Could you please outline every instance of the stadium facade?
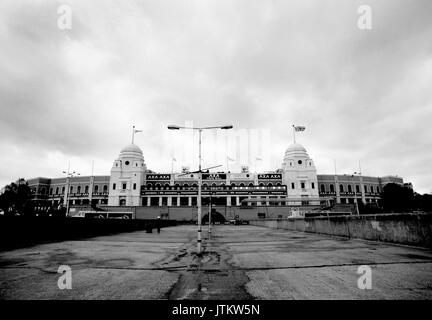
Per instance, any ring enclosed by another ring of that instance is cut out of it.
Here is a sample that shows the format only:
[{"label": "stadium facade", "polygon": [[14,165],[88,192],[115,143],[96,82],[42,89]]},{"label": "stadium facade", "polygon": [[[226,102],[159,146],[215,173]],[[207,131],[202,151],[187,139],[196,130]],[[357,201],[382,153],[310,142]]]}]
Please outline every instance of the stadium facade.
[{"label": "stadium facade", "polygon": [[[365,204],[376,204],[380,198],[380,193],[385,185],[389,183],[404,184],[402,177],[392,176],[376,177],[347,174],[338,175],[332,174],[317,174],[315,165],[304,147],[297,143],[293,143],[287,149],[284,155],[281,168],[273,172],[253,173],[247,171],[241,172],[202,172],[202,202],[205,206],[210,200],[213,205],[229,207],[268,206],[312,206],[338,204],[355,204],[361,202]],[[43,210],[65,204],[67,198],[70,206],[115,207],[123,206],[134,207],[196,207],[198,188],[198,173],[155,173],[147,168],[142,150],[134,144],[130,144],[121,150],[111,169],[111,174],[106,176],[83,176],[56,178],[35,178],[28,180],[34,198],[35,208]]]}]

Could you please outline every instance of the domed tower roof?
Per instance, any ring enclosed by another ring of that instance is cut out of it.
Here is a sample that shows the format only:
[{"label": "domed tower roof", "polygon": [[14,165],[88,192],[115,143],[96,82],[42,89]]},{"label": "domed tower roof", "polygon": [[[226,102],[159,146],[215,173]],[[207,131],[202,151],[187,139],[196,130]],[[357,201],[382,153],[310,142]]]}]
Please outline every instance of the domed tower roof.
[{"label": "domed tower roof", "polygon": [[286,152],[307,152],[305,148],[301,145],[298,143],[294,143],[292,144],[287,148]]},{"label": "domed tower roof", "polygon": [[285,158],[289,157],[290,158],[298,156],[304,156],[308,157],[308,155],[306,149],[301,145],[297,143],[293,143],[286,149],[285,154]]},{"label": "domed tower roof", "polygon": [[306,150],[302,145],[297,143],[292,143],[286,150],[283,159],[282,168],[290,167],[294,164],[293,160],[298,159],[302,159],[302,161],[307,160],[305,159],[310,159],[308,154]]},{"label": "domed tower roof", "polygon": [[120,158],[128,157],[134,157],[142,159],[143,157],[143,153],[141,149],[137,146],[134,144],[130,144],[126,146],[120,151]]}]

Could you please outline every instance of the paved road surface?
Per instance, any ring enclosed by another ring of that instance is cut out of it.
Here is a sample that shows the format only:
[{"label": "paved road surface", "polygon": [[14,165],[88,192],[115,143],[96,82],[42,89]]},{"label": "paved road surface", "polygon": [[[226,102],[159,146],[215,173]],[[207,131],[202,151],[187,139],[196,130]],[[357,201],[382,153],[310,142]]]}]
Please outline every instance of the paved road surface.
[{"label": "paved road surface", "polygon": [[[310,234],[251,226],[217,226],[213,228],[211,240],[206,242],[206,252],[199,258],[195,253],[196,226],[180,226],[163,229],[160,234],[141,231],[93,238],[80,241],[68,241],[41,245],[10,251],[0,252],[0,299],[253,299],[432,299],[432,251],[428,250],[357,240],[350,240]],[[369,265],[372,269],[372,290],[360,290],[357,286],[357,270],[359,265]],[[72,269],[72,290],[58,290],[57,281],[60,276],[57,272],[59,265],[69,265]]]}]

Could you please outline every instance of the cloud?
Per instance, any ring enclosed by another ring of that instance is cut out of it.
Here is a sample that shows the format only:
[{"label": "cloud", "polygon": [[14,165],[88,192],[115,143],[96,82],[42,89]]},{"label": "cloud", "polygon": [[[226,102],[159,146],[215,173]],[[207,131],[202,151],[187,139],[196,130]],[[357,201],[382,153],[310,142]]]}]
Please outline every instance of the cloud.
[{"label": "cloud", "polygon": [[[362,1],[198,1],[74,1],[71,5],[73,16],[72,30],[58,30],[57,23],[59,1],[8,1],[0,3],[0,112],[0,153],[10,155],[0,158],[0,181],[2,185],[20,176],[57,176],[71,158],[79,171],[88,171],[88,163],[97,158],[96,171],[107,175],[120,149],[129,142],[132,123],[144,131],[136,136],[136,143],[142,147],[148,167],[158,171],[170,171],[172,152],[180,152],[177,146],[193,151],[193,140],[186,143],[166,129],[166,125],[191,120],[197,125],[215,125],[231,123],[238,129],[272,130],[266,171],[280,167],[284,151],[292,139],[291,124],[301,124],[308,128],[297,137],[314,159],[320,173],[333,173],[333,158],[338,162],[338,172],[357,172],[359,159],[365,172],[372,175],[397,174],[412,182],[417,191],[429,193],[432,174],[427,165],[432,159],[430,120],[432,104],[429,86],[432,79],[432,45],[429,39],[432,29],[430,18],[432,3],[426,0],[404,1],[371,1],[373,28],[369,32],[357,29],[358,7]],[[193,152],[184,152],[184,165],[194,165]],[[232,163],[230,168],[239,170],[241,163]],[[213,150],[207,147],[207,158],[212,158]],[[217,155],[227,152],[219,145]],[[222,162],[217,157],[208,161]],[[213,141],[210,134],[205,139]]]}]

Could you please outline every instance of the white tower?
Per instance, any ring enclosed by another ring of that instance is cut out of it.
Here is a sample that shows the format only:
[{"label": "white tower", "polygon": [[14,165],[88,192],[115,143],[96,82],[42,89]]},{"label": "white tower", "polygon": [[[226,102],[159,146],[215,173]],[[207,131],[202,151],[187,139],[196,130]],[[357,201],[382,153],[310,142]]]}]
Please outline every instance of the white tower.
[{"label": "white tower", "polygon": [[122,149],[117,160],[115,160],[111,171],[108,205],[113,206],[140,206],[140,192],[141,186],[145,177],[145,173],[147,169],[144,159],[142,150],[134,144],[130,144]]},{"label": "white tower", "polygon": [[293,143],[286,150],[282,165],[283,177],[283,181],[287,188],[288,201],[289,199],[291,204],[302,204],[319,205],[319,196],[317,178],[316,168],[313,161],[309,156],[305,148],[301,145],[297,143]]}]

